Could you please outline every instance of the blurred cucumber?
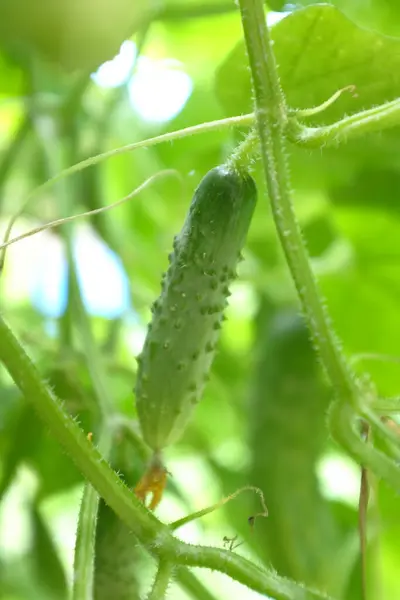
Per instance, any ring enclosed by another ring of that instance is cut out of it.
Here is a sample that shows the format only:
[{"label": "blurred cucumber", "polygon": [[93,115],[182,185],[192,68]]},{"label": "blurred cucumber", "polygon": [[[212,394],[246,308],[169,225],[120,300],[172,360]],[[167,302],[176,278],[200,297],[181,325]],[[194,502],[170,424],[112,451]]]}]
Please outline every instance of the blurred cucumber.
[{"label": "blurred cucumber", "polygon": [[96,538],[95,565],[94,590],[94,600],[140,600],[138,585],[138,562],[139,558],[138,543],[134,536],[126,526],[105,503],[101,501],[99,511]]},{"label": "blurred cucumber", "polygon": [[264,491],[270,517],[256,521],[257,539],[261,541],[261,555],[281,574],[331,592],[332,559],[338,548],[338,535],[328,502],[320,495],[316,473],[316,464],[326,444],[325,416],[330,394],[322,379],[321,370],[302,319],[295,309],[278,310],[265,301],[260,312],[258,322],[257,362],[254,377],[250,414],[251,422],[252,482]]},{"label": "blurred cucumber", "polygon": [[[143,551],[139,548],[137,540],[129,529],[101,499],[99,507],[96,535],[94,573],[94,600],[140,600],[139,585],[139,575],[143,569]],[[112,460],[113,468],[117,470],[123,478],[126,484],[132,487],[139,478],[142,467],[136,461],[132,461],[132,448],[127,438],[120,435],[114,441]]]}]

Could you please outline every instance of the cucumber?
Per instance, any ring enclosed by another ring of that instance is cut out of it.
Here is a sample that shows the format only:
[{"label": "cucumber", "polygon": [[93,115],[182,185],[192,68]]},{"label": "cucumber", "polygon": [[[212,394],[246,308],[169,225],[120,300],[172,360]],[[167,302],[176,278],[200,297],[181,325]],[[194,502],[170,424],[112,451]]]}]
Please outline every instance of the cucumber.
[{"label": "cucumber", "polygon": [[[100,500],[96,530],[93,587],[93,600],[140,600],[141,576],[145,567],[143,560],[143,552],[137,539],[126,524],[106,505],[104,501]],[[132,461],[132,446],[125,430],[121,429],[115,432],[110,459],[111,465],[128,487],[133,487],[140,473],[140,468],[136,461]]]},{"label": "cucumber", "polygon": [[196,190],[182,230],[174,239],[173,250],[169,257],[170,265],[162,280],[162,292],[152,307],[153,314],[142,353],[138,358],[138,373],[135,392],[138,416],[144,440],[156,453],[177,440],[182,433],[194,408],[201,398],[214,356],[229,292],[229,285],[236,276],[236,269],[255,207],[257,194],[254,179],[246,172],[238,172],[226,164],[213,169],[206,174]]},{"label": "cucumber", "polygon": [[327,444],[327,433],[325,425],[326,413],[332,391],[325,385],[306,325],[295,308],[282,309],[274,306],[265,300],[261,308],[258,325],[257,363],[253,379],[252,402],[250,408],[252,462],[251,481],[265,492],[270,518],[259,520],[257,524],[259,538],[262,542],[260,549],[266,562],[271,565],[281,574],[324,589],[341,598],[338,587],[344,574],[343,566],[335,571],[333,566],[340,551],[342,540],[337,530],[329,504],[320,493],[316,473],[316,465]]},{"label": "cucumber", "polygon": [[129,529],[101,499],[100,503],[96,535],[94,586],[93,596],[94,600],[140,600],[139,583],[139,575],[143,567],[137,540]]}]

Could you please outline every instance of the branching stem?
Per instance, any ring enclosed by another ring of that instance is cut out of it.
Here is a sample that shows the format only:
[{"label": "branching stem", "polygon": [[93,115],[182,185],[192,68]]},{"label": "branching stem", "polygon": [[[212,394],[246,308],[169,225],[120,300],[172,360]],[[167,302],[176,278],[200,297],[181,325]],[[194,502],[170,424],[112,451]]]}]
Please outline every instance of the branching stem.
[{"label": "branching stem", "polygon": [[276,63],[268,30],[265,20],[264,9],[262,0],[239,0],[245,39],[252,75],[255,98],[255,113],[261,147],[261,154],[270,201],[277,230],[302,306],[315,345],[321,356],[323,364],[338,396],[354,405],[359,403],[358,390],[350,371],[340,351],[339,346],[330,324],[328,315],[320,294],[311,266],[293,206],[284,135],[287,124],[287,110],[279,80]]},{"label": "branching stem", "polygon": [[138,539],[155,557],[169,561],[175,565],[203,567],[224,573],[256,591],[278,600],[328,600],[325,596],[267,570],[262,569],[235,553],[222,549],[187,545],[174,537],[167,526],[162,523],[140,503],[103,458],[99,451],[87,438],[78,425],[64,410],[62,405],[41,379],[40,375],[11,330],[0,315],[0,359],[23,394],[33,405],[52,433],[68,453],[85,477]]}]

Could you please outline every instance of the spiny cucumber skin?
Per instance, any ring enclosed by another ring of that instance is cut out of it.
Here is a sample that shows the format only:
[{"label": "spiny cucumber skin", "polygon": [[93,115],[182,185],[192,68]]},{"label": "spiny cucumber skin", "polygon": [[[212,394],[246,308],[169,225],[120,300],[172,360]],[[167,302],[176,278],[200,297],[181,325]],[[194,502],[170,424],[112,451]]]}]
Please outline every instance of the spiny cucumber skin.
[{"label": "spiny cucumber skin", "polygon": [[195,406],[201,398],[214,356],[229,292],[229,285],[236,275],[236,269],[255,207],[257,193],[254,181],[249,174],[238,173],[226,166],[220,166],[209,171],[196,189],[183,229],[175,238],[173,251],[170,256],[170,266],[163,278],[161,295],[153,306],[153,318],[148,330],[142,354],[138,359],[138,373],[136,387],[136,405],[144,441],[156,452],[177,440],[183,431]]}]

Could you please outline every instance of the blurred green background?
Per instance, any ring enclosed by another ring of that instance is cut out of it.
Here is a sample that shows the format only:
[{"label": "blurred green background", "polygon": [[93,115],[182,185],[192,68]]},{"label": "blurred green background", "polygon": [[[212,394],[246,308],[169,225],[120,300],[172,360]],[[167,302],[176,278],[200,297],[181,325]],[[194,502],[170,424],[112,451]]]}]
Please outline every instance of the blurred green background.
[{"label": "blurred green background", "polygon": [[[224,537],[238,537],[240,553],[285,575],[349,600],[361,599],[357,515],[360,469],[330,441],[324,420],[331,395],[301,322],[296,295],[275,234],[259,164],[252,165],[260,196],[230,304],[207,391],[181,441],[165,453],[172,479],[157,515],[168,522],[211,503],[247,484],[262,488],[270,514],[249,528],[248,517],[260,511],[259,498],[248,491],[218,511],[180,530],[181,539],[224,547]],[[0,0],[0,233],[32,190],[65,167],[106,150],[195,124],[251,111],[251,91],[238,14],[234,1],[165,0],[57,1]],[[134,387],[136,364],[173,238],[181,227],[195,187],[209,169],[223,162],[246,132],[232,129],[203,134],[118,156],[71,177],[34,198],[13,230],[18,234],[50,220],[107,205],[126,195],[150,176],[168,167],[178,175],[162,178],[123,207],[78,223],[70,231],[82,297],[111,380],[116,415],[123,417],[114,437],[113,464],[133,487],[143,471],[144,461],[129,432],[135,425]],[[288,147],[295,201],[307,245],[337,332],[360,374],[368,370],[382,396],[398,396],[400,387],[398,361],[361,359],[359,354],[399,357],[400,305],[400,130],[396,128],[332,149],[307,150]],[[82,478],[5,374],[0,370],[0,600],[66,599],[71,579],[76,522],[83,485]],[[400,96],[400,39],[384,36],[400,34],[400,15],[397,0],[351,0],[325,5],[270,3],[270,19],[284,89],[291,107],[317,105],[343,86],[356,85],[357,95],[346,94],[314,123],[328,122]],[[79,335],[78,319],[68,284],[71,265],[65,250],[66,231],[61,229],[43,233],[10,247],[1,281],[0,307],[52,388],[86,431],[92,431],[94,392]],[[151,564],[119,521],[102,505],[97,536],[95,598],[143,598],[151,577]],[[383,484],[373,481],[369,523],[369,588],[372,598],[391,600],[400,596],[398,573],[399,498]],[[258,595],[219,575],[200,573],[213,599],[254,598]],[[183,581],[171,588],[170,598],[206,598]]]}]

